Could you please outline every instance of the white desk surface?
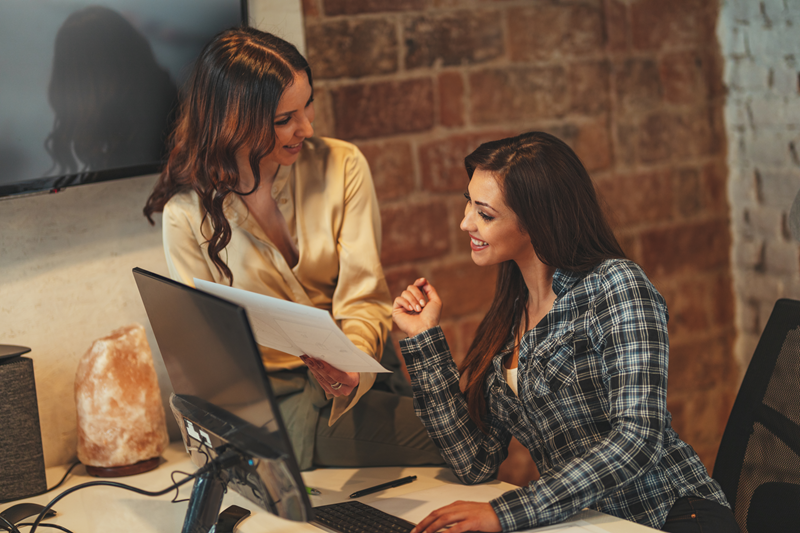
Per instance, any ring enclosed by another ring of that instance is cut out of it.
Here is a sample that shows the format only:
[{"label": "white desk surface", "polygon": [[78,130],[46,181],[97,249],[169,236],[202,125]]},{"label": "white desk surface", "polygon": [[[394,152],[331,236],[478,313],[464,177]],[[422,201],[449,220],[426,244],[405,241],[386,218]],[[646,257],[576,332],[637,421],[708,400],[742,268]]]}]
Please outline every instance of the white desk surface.
[{"label": "white desk surface", "polygon": [[[314,506],[347,501],[351,493],[386,481],[417,474],[417,480],[409,484],[364,497],[359,500],[412,521],[419,515],[457,499],[489,500],[499,493],[516,487],[497,481],[475,486],[463,486],[448,469],[428,467],[384,467],[353,469],[320,469],[302,473],[306,484],[320,490],[322,495],[310,497]],[[68,495],[53,506],[59,515],[46,521],[66,527],[75,533],[157,532],[174,533],[181,530],[188,502],[170,503],[175,492],[156,498],[144,496],[123,489],[107,487],[88,487]],[[150,491],[160,491],[173,483],[169,475],[174,471],[193,472],[195,468],[181,443],[172,443],[162,455],[162,463],[156,470],[133,476],[107,479]],[[270,515],[233,491],[228,491],[223,500],[222,509],[232,504],[251,510],[252,514],[240,523],[236,531],[242,533],[287,533],[306,532],[320,533],[320,529],[308,524],[289,521]],[[581,532],[644,533],[653,529],[593,511],[585,511],[567,521],[576,524],[590,524]],[[66,488],[90,481],[102,479],[86,475],[84,468],[79,465],[61,487],[50,493],[24,500],[45,505]],[[66,465],[47,469],[48,487],[60,480],[66,470]],[[189,498],[193,484],[192,480],[180,488],[180,499]],[[536,529],[536,531],[570,531],[562,525]],[[0,504],[1,511],[19,502]],[[50,528],[38,528],[37,532],[55,531]]]}]

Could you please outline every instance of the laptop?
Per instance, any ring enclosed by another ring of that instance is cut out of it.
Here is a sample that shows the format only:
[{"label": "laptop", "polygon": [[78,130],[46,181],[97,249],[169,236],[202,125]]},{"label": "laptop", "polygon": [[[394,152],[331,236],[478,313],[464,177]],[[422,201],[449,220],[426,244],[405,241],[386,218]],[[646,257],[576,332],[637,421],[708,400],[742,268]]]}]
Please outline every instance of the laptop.
[{"label": "laptop", "polygon": [[[409,532],[415,525],[357,501],[351,501],[312,508],[276,401],[268,380],[246,311],[241,306],[140,268],[133,268],[133,274],[174,391],[171,406],[182,433],[187,450],[198,468],[231,448],[248,459],[242,466],[233,469],[223,478],[227,485],[269,512],[293,520],[308,521],[326,531],[386,531]],[[214,500],[205,506],[220,505]]]}]

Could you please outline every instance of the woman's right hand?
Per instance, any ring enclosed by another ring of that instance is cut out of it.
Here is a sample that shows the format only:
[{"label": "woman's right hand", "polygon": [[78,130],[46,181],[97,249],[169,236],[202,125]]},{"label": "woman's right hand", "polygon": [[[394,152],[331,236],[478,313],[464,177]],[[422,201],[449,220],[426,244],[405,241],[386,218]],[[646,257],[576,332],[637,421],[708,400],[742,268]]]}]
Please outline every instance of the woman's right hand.
[{"label": "woman's right hand", "polygon": [[393,319],[398,328],[411,337],[438,325],[441,314],[442,302],[433,286],[424,278],[419,278],[413,284],[408,286],[399,297],[395,299],[392,312]]}]

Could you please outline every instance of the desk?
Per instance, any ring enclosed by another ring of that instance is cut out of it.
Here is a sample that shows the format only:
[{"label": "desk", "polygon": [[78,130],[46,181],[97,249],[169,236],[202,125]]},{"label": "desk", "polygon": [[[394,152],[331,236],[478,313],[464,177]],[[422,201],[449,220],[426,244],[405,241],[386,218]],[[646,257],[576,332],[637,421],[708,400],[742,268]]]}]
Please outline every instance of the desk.
[{"label": "desk", "polygon": [[[141,533],[175,533],[180,532],[188,503],[170,503],[174,493],[157,498],[146,497],[122,489],[107,487],[89,487],[68,495],[54,506],[59,515],[47,521],[61,525],[76,533],[126,533],[134,531]],[[430,490],[453,484],[450,494],[458,493],[461,500],[464,491],[472,491],[476,494],[489,494],[493,491],[505,491],[516,487],[497,481],[471,487],[460,485],[449,469],[429,467],[384,467],[356,469],[321,469],[302,473],[307,485],[317,488],[323,493],[319,496],[311,496],[313,506],[346,501],[352,492],[389,480],[415,474],[419,477],[413,483],[361,498],[360,501],[388,510],[398,506],[417,507],[425,502],[414,500],[415,493],[430,494]],[[236,493],[229,491],[225,496],[222,507],[237,505],[251,510],[253,514],[243,522],[236,532],[247,533],[320,533],[321,530],[309,524],[293,522],[270,515]],[[171,443],[162,456],[164,460],[157,470],[133,476],[111,479],[149,491],[160,491],[171,484],[170,474],[174,471],[193,472],[195,469],[181,443]],[[595,526],[594,530],[615,533],[644,533],[656,530],[593,511],[585,511],[570,520],[583,520]],[[44,505],[66,488],[99,479],[86,475],[82,467],[77,467],[65,484],[51,493],[23,500]],[[48,486],[52,486],[62,477],[67,467],[60,466],[47,469]],[[180,499],[188,498],[191,492],[192,481],[180,488]],[[48,533],[54,529],[40,527],[37,532]],[[447,499],[448,490],[435,491]],[[1,504],[0,511],[12,505]],[[535,531],[547,531],[552,528],[540,528]],[[411,519],[413,514],[403,517]]]}]

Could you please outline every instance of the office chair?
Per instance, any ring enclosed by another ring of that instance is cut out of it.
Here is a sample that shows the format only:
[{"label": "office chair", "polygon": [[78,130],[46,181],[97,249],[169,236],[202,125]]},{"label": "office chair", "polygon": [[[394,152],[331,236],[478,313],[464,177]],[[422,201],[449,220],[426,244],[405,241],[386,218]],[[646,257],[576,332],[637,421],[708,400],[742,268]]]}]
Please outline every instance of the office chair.
[{"label": "office chair", "polygon": [[780,299],[776,303],[753,355],[730,415],[719,449],[712,477],[720,483],[730,503],[742,533],[775,533],[800,531],[800,301]]}]

